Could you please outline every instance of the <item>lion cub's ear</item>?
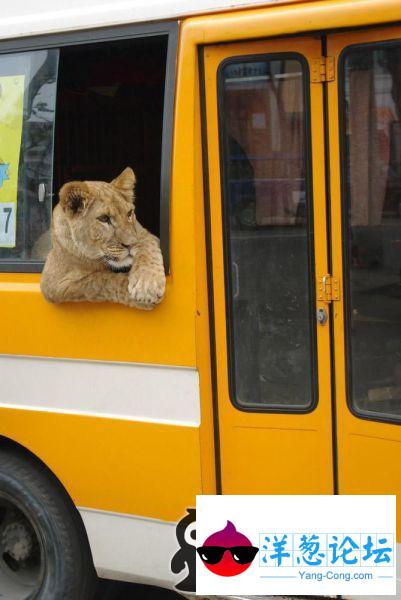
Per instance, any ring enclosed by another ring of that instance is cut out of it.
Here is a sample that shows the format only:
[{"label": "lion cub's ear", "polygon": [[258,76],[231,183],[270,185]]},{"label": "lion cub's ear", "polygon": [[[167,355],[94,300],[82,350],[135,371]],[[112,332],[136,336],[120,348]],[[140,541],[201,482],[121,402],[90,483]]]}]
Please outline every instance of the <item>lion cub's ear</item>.
[{"label": "lion cub's ear", "polygon": [[126,167],[116,178],[111,181],[111,185],[117,189],[131,200],[133,201],[134,197],[134,189],[136,181],[136,177],[134,171],[130,167]]},{"label": "lion cub's ear", "polygon": [[71,217],[79,216],[85,212],[91,201],[91,196],[86,182],[74,181],[63,185],[59,192],[60,204],[66,214]]}]

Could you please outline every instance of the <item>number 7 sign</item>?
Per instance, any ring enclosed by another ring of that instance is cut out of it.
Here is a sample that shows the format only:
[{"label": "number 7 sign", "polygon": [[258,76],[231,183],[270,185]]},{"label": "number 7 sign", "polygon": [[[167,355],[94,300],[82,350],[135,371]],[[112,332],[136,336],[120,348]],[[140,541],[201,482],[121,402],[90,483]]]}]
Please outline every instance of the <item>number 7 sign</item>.
[{"label": "number 7 sign", "polygon": [[15,218],[16,210],[15,212],[16,204],[14,203],[0,203],[0,247],[15,247],[16,239],[16,227]]}]

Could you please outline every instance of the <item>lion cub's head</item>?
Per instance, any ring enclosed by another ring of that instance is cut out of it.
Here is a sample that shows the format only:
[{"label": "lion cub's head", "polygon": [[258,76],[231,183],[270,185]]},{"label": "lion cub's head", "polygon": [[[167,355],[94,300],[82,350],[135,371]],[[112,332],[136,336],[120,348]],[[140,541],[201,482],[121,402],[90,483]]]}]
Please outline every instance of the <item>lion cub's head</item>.
[{"label": "lion cub's head", "polygon": [[114,271],[128,271],[133,261],[131,254],[137,241],[136,220],[134,209],[134,189],[136,178],[131,168],[126,168],[118,177],[109,183],[97,181],[75,181],[65,184],[60,191],[60,205],[70,232],[70,237],[74,247],[70,249],[73,253],[90,260],[103,261]]}]

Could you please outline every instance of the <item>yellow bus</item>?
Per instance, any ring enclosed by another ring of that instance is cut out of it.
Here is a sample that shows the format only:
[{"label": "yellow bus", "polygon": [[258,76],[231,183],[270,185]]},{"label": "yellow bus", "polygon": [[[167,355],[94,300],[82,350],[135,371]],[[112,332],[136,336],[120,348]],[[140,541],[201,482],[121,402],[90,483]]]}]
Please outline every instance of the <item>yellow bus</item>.
[{"label": "yellow bus", "polygon": [[[11,599],[90,599],[94,575],[191,591],[190,564],[175,556],[181,545],[192,545],[195,494],[398,494],[401,490],[401,6],[399,0],[337,0],[295,1],[169,0],[165,2],[73,0],[63,6],[49,0],[15,0],[3,7],[0,25],[0,559],[1,595]],[[160,238],[167,276],[166,298],[154,311],[146,312],[111,303],[49,305],[40,294],[40,274],[48,247],[43,241],[60,186],[70,180],[110,180],[128,165],[137,173],[137,215],[141,223]]]}]

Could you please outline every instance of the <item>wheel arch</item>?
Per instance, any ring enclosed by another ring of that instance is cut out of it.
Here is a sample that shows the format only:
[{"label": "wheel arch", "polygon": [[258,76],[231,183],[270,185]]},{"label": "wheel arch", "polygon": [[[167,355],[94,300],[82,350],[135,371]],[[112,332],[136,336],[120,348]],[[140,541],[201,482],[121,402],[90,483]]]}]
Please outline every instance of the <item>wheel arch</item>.
[{"label": "wheel arch", "polygon": [[3,450],[7,451],[25,458],[37,467],[39,467],[43,472],[56,487],[61,494],[66,498],[82,535],[87,544],[93,564],[93,555],[86,528],[81,515],[77,507],[68,491],[61,481],[50,467],[38,456],[25,446],[22,445],[13,439],[3,435],[0,435],[0,451]]}]

